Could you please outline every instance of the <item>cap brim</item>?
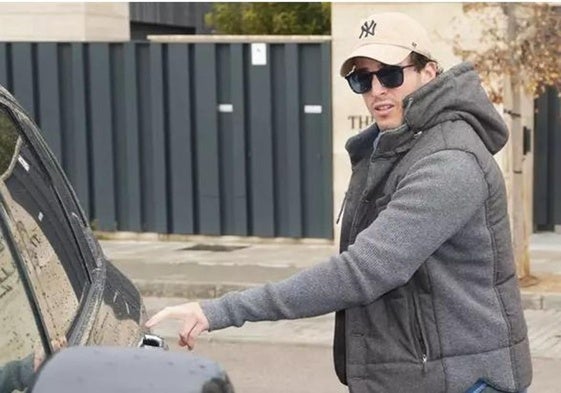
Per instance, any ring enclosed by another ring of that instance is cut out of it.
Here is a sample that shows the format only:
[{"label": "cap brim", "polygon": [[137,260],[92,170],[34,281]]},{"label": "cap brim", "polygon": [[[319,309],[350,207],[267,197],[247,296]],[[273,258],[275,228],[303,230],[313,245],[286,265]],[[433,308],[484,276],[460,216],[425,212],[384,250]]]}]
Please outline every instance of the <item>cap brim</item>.
[{"label": "cap brim", "polygon": [[411,53],[410,49],[392,45],[378,44],[367,44],[357,48],[350,54],[341,67],[340,71],[340,75],[344,77],[350,72],[351,72],[354,65],[355,58],[360,57],[370,58],[384,64],[395,65],[401,62]]}]

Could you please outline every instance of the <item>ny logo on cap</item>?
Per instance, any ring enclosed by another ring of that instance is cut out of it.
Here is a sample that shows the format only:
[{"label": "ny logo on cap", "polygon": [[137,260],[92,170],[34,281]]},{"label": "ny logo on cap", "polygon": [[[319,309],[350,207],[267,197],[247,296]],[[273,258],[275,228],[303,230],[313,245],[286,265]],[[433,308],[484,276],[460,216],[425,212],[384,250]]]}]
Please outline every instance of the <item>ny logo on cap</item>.
[{"label": "ny logo on cap", "polygon": [[375,32],[376,22],[373,20],[369,22],[366,21],[361,27],[361,33],[359,37],[359,39],[368,37],[370,35],[374,36]]}]

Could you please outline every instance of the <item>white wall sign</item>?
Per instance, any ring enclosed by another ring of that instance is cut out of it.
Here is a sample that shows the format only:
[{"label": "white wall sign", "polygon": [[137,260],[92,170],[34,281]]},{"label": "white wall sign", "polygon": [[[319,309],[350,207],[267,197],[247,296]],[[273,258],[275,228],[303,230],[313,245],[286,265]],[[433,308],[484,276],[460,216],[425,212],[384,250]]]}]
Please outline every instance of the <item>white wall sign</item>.
[{"label": "white wall sign", "polygon": [[321,114],[322,112],[322,106],[320,105],[305,105],[304,108],[304,112],[308,114]]},{"label": "white wall sign", "polygon": [[219,104],[218,107],[218,111],[224,113],[229,113],[233,112],[233,105],[231,104]]},{"label": "white wall sign", "polygon": [[251,45],[252,61],[252,65],[266,65],[267,63],[267,47],[265,43],[252,43]]}]

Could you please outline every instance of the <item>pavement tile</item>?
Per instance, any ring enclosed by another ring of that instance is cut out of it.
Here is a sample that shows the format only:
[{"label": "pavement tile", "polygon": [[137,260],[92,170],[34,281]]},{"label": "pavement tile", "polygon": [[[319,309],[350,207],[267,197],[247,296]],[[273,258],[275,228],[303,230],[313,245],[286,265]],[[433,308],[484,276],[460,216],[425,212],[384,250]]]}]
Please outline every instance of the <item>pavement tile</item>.
[{"label": "pavement tile", "polygon": [[543,295],[534,293],[522,293],[521,297],[522,303],[523,309],[539,310],[543,309]]},{"label": "pavement tile", "polygon": [[552,309],[553,310],[561,310],[561,293],[550,293],[544,296],[543,297],[543,309],[548,310]]}]

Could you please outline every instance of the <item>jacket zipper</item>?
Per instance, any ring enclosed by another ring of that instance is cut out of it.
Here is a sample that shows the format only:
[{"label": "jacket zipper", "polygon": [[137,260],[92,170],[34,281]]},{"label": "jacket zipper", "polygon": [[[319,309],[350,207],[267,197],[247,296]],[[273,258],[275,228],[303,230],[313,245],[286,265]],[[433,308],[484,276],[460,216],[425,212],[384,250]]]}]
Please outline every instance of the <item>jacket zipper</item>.
[{"label": "jacket zipper", "polygon": [[336,220],[336,224],[339,224],[341,216],[342,216],[347,200],[347,195],[348,191],[346,192],[345,193],[344,198],[339,212]]},{"label": "jacket zipper", "polygon": [[418,337],[418,341],[421,347],[421,359],[423,366],[423,371],[426,372],[426,368],[428,359],[428,347],[426,344],[427,341],[426,338],[422,323],[422,320],[420,306],[415,290],[413,290],[413,298],[416,323],[421,337]]}]

